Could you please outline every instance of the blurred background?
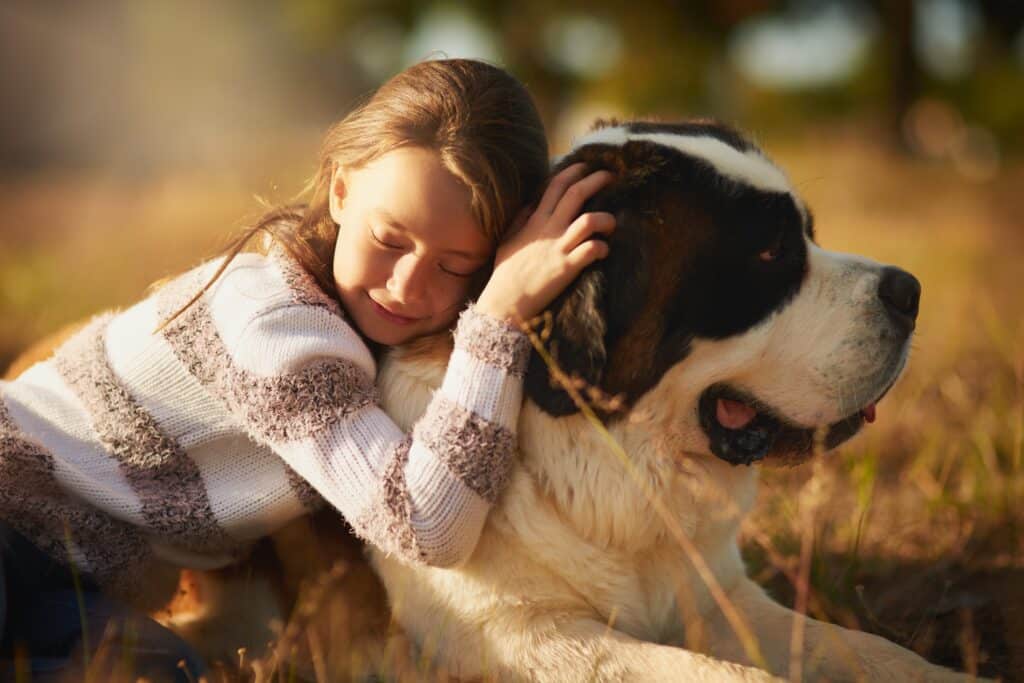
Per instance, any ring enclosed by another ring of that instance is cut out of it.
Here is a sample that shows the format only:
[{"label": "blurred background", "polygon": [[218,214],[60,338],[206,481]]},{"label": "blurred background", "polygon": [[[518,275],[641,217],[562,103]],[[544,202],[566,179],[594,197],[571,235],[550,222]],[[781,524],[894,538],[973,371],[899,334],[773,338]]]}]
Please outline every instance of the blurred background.
[{"label": "blurred background", "polygon": [[[377,85],[406,65],[431,57],[478,57],[506,66],[530,87],[549,127],[553,154],[561,151],[598,116],[718,117],[747,130],[785,164],[791,154],[815,156],[810,165],[792,167],[795,182],[813,185],[833,180],[829,167],[844,152],[861,148],[894,167],[940,176],[973,197],[996,193],[1020,175],[1015,161],[1024,150],[1024,3],[1014,0],[727,0],[719,2],[550,2],[535,0],[465,2],[279,0],[169,3],[154,0],[8,0],[0,5],[0,270],[0,361],[62,320],[134,298],[144,283],[179,268],[181,256],[208,253],[222,236],[259,212],[253,194],[271,202],[290,199],[311,173],[321,133]],[[114,269],[94,260],[119,253]],[[57,265],[61,253],[80,263]]]},{"label": "blurred background", "polygon": [[[319,139],[329,125],[400,68],[428,57],[478,57],[500,64],[522,79],[537,99],[557,155],[597,117],[717,117],[748,131],[786,170],[815,211],[821,245],[897,264],[915,273],[925,285],[917,347],[906,378],[879,408],[879,421],[839,454],[800,470],[766,473],[759,511],[745,533],[745,550],[757,575],[782,600],[792,600],[794,579],[810,577],[812,614],[874,630],[947,664],[1024,679],[1024,346],[1021,341],[1024,216],[1024,3],[1019,0],[726,0],[711,2],[497,0],[465,2],[274,0],[216,2],[139,0],[4,0],[0,16],[0,368],[34,340],[81,316],[136,300],[150,283],[212,254],[268,204],[292,199],[313,172]],[[809,528],[815,532],[811,566],[794,565]]]}]

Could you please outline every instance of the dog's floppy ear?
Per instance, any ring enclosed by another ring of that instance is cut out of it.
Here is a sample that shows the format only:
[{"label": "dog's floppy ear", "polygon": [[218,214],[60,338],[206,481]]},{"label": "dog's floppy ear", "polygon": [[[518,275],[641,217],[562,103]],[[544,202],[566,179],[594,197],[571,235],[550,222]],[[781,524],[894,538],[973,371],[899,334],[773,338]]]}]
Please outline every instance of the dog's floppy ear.
[{"label": "dog's floppy ear", "polygon": [[[550,334],[544,343],[561,370],[571,377],[578,377],[591,386],[598,386],[601,382],[607,360],[605,341],[606,326],[603,305],[605,281],[604,273],[596,265],[588,268],[548,309],[551,313]],[[568,393],[555,383],[544,360],[534,350],[525,379],[525,390],[528,397],[543,410],[552,416],[563,416],[578,412],[577,407]]]},{"label": "dog's floppy ear", "polygon": [[[561,161],[556,169],[581,161],[586,162],[590,170],[607,169],[616,175],[616,180],[588,201],[582,211],[604,211],[616,215],[616,229],[608,238],[610,252],[607,257],[590,265],[548,308],[551,314],[550,335],[544,342],[560,369],[569,377],[581,379],[589,386],[602,388],[608,371],[610,347],[621,334],[627,322],[636,312],[633,306],[642,295],[645,279],[641,247],[642,233],[636,225],[639,218],[624,199],[630,194],[631,179],[626,176],[626,166],[622,148],[617,146],[593,145],[576,151]],[[567,392],[555,383],[544,360],[534,351],[527,373],[525,387],[527,397],[551,416],[565,416],[579,411]],[[630,291],[611,292],[608,287],[611,282],[631,283]]]},{"label": "dog's floppy ear", "polygon": [[[599,386],[603,378],[608,358],[606,343],[606,263],[600,260],[587,267],[573,283],[548,306],[551,317],[548,337],[542,341],[562,372],[572,378],[578,378],[590,386]],[[526,396],[547,413],[554,416],[563,416],[575,413],[579,410],[569,395],[553,378],[544,360],[535,350],[532,355],[525,380]],[[582,161],[593,171],[603,168],[618,174],[622,169],[622,161],[617,151],[607,150],[605,154],[595,153],[593,148],[576,150],[556,162],[553,175],[570,165]],[[583,211],[609,210],[608,202],[613,188],[605,188],[583,206]],[[608,124],[598,121],[595,126],[600,127]]]}]

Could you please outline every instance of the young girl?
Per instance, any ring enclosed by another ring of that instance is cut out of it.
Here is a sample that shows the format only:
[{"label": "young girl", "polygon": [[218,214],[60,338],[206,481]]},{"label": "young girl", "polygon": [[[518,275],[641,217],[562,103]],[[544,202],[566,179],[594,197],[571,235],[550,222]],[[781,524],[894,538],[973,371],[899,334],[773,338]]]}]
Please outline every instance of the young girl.
[{"label": "young girl", "polygon": [[[536,200],[547,177],[548,149],[538,114],[523,86],[500,69],[471,60],[423,62],[399,74],[327,134],[309,205],[274,210],[251,230],[271,234],[269,254],[233,252],[170,281],[124,312],[98,316],[46,362],[35,365],[12,383],[0,383],[0,519],[9,542],[3,556],[7,590],[5,659],[18,647],[28,650],[37,681],[46,666],[65,672],[79,661],[68,654],[78,641],[100,638],[107,620],[129,613],[99,592],[131,600],[176,576],[164,566],[218,567],[240,558],[248,543],[325,501],[338,510],[363,539],[410,561],[451,567],[468,557],[511,468],[528,341],[515,323],[538,314],[586,265],[607,253],[606,242],[589,238],[614,228],[610,214],[579,214],[583,202],[610,179],[573,166],[554,178],[532,212],[508,235],[516,213]],[[406,436],[378,406],[374,383],[379,350],[453,326],[455,346],[443,383],[418,425]],[[203,666],[185,645],[153,622],[135,620],[136,674],[198,676]]]}]

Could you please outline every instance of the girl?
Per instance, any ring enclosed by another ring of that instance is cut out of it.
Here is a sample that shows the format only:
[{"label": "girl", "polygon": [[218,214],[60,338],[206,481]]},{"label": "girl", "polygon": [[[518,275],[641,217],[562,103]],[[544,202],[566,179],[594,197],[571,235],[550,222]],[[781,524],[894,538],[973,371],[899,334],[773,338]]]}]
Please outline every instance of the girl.
[{"label": "girl", "polygon": [[[579,214],[583,202],[611,178],[572,167],[553,179],[531,215],[505,240],[515,213],[538,197],[548,171],[547,145],[539,117],[524,87],[504,71],[476,61],[450,60],[421,63],[398,75],[327,134],[308,206],[284,207],[265,216],[226,256],[169,281],[127,311],[97,317],[49,359],[0,387],[0,512],[9,541],[4,556],[8,602],[4,648],[27,648],[35,668],[69,669],[74,643],[101,635],[106,622],[127,612],[98,591],[133,600],[176,576],[164,566],[218,567],[238,559],[249,542],[326,501],[367,541],[412,561],[450,567],[468,557],[511,467],[528,341],[515,324],[539,313],[586,265],[607,254],[606,242],[589,238],[614,229],[610,214]],[[411,434],[404,435],[376,404],[374,381],[379,350],[452,327],[456,344],[441,389]],[[184,644],[151,621],[135,620],[136,674],[197,676],[203,666]],[[238,252],[256,231],[274,237],[268,254]]]}]

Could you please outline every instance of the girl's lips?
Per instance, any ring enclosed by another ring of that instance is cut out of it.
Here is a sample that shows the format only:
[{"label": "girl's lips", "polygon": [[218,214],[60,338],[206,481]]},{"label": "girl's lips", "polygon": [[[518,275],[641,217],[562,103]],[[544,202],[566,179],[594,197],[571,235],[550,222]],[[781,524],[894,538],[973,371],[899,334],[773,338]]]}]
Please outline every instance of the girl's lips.
[{"label": "girl's lips", "polygon": [[393,324],[402,325],[408,325],[417,321],[419,319],[399,315],[390,311],[390,310],[380,304],[370,297],[368,297],[374,309],[379,315]]}]

